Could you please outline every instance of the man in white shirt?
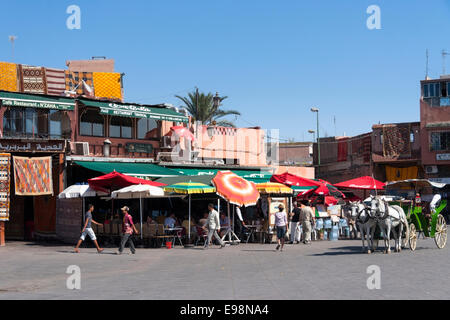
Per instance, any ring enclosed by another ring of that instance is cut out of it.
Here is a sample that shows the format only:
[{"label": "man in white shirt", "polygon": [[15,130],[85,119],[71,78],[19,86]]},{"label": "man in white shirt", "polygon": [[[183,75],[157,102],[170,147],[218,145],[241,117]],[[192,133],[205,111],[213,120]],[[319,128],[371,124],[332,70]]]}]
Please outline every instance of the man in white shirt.
[{"label": "man in white shirt", "polygon": [[175,214],[173,213],[172,212],[169,216],[169,217],[166,218],[164,222],[164,226],[170,228],[174,228],[176,222],[175,218]]},{"label": "man in white shirt", "polygon": [[207,241],[205,244],[204,249],[208,248],[211,241],[213,235],[219,242],[221,246],[221,248],[225,247],[225,244],[219,236],[217,232],[220,228],[220,223],[219,216],[218,212],[214,209],[214,205],[213,204],[209,204],[208,206],[209,214],[206,224],[203,228],[204,229],[208,228],[208,236]]}]

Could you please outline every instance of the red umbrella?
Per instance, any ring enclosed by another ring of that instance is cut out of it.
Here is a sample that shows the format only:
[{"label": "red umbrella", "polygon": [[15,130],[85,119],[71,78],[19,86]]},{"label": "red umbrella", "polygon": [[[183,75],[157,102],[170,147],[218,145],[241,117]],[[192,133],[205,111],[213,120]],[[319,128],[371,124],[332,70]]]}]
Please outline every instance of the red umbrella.
[{"label": "red umbrella", "polygon": [[385,187],[385,183],[379,181],[369,176],[364,176],[362,177],[350,180],[335,184],[334,186],[341,188],[353,189],[368,190],[381,190]]},{"label": "red umbrella", "polygon": [[145,184],[155,186],[166,186],[166,184],[161,183],[143,179],[133,177],[119,173],[119,172],[114,171],[108,174],[94,178],[88,180],[89,185],[93,190],[109,193],[115,190],[123,188],[132,185],[141,184]]},{"label": "red umbrella", "polygon": [[211,181],[215,187],[217,194],[223,198],[230,203],[240,206],[250,206],[256,204],[260,196],[255,184],[252,182],[248,181],[241,177],[230,171],[218,171],[215,177]]},{"label": "red umbrella", "polygon": [[174,134],[179,137],[184,137],[188,139],[189,140],[194,141],[195,139],[194,135],[189,129],[189,128],[181,126],[174,126],[170,128],[171,131],[166,135],[170,136],[173,134]]},{"label": "red umbrella", "polygon": [[276,182],[284,184],[293,187],[291,186],[298,187],[318,187],[322,184],[321,183],[316,181],[291,174],[287,172],[284,173],[279,175],[273,175],[270,180],[272,182]]}]

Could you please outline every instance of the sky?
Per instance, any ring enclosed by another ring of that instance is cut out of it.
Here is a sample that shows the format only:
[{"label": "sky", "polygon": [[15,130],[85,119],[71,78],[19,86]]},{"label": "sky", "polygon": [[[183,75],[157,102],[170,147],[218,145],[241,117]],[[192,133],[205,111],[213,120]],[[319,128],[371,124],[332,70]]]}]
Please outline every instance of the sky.
[{"label": "sky", "polygon": [[[142,0],[119,1],[107,0],[31,0],[3,1],[0,23],[0,61],[4,61],[65,69],[65,60],[89,59],[93,56],[104,56],[115,59],[115,71],[125,73],[124,84],[125,101],[150,104],[167,103],[183,105],[174,95],[185,95],[196,87],[201,91],[216,93],[228,97],[223,104],[223,109],[235,109],[241,112],[240,118],[229,117],[240,127],[259,126],[265,129],[279,129],[280,140],[307,141],[312,139],[309,129],[316,130],[316,115],[310,111],[311,106],[319,108],[320,136],[351,136],[371,131],[372,124],[419,121],[420,81],[426,77],[426,49],[429,51],[429,76],[436,79],[441,75],[443,64],[441,50],[450,48],[450,0],[419,1],[415,0],[382,1],[378,0],[321,0],[313,1],[291,0],[168,0],[164,1]],[[70,5],[78,5],[81,12],[81,29],[67,29],[66,22],[70,15],[65,12]],[[366,12],[369,5],[377,5],[380,9],[381,29],[368,30],[366,22],[372,16]],[[13,58],[9,35],[17,36]],[[450,71],[450,57],[446,57],[446,69]]]}]

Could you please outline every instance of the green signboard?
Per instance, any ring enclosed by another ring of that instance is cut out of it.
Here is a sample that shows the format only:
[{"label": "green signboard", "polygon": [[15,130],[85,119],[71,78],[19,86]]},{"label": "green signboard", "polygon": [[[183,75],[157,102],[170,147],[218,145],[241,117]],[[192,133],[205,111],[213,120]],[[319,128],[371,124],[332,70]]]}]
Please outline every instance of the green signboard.
[{"label": "green signboard", "polygon": [[126,146],[126,150],[131,153],[131,152],[140,153],[149,153],[149,154],[153,152],[153,145],[149,144],[139,143],[127,143]]},{"label": "green signboard", "polygon": [[93,100],[79,99],[83,104],[87,106],[91,106],[100,108],[100,113],[109,115],[118,116],[138,118],[149,118],[157,120],[161,120],[179,122],[188,122],[188,117],[184,115],[167,108],[154,106],[148,106],[133,104],[126,104],[111,102],[91,101]]},{"label": "green signboard", "polygon": [[34,95],[21,94],[8,92],[0,92],[0,97],[3,106],[21,107],[40,108],[48,109],[67,110],[74,110],[75,103],[73,99],[68,99],[56,97],[52,98],[46,96]]}]

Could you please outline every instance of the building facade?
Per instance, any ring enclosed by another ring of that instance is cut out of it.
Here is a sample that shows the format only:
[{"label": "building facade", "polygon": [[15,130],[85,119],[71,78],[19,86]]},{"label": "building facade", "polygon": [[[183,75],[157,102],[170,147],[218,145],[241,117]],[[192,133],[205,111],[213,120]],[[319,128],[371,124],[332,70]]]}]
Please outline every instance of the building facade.
[{"label": "building facade", "polygon": [[422,161],[426,177],[436,181],[450,183],[450,76],[441,76],[441,79],[425,80],[421,81],[420,114],[420,124],[422,133],[421,138],[422,149],[421,152]]}]

